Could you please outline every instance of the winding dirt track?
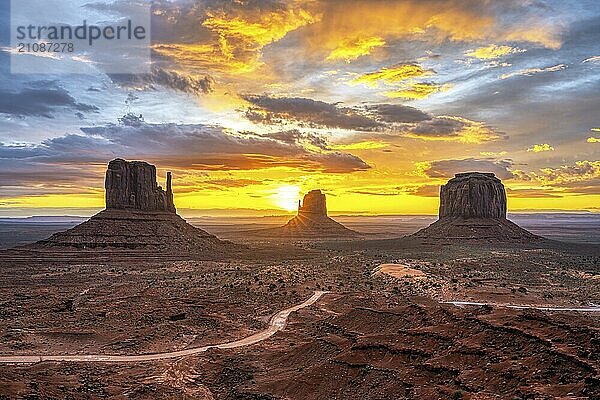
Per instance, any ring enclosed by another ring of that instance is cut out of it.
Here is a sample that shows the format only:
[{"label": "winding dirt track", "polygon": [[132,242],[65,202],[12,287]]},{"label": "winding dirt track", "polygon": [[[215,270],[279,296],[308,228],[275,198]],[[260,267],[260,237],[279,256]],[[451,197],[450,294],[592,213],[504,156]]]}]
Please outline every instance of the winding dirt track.
[{"label": "winding dirt track", "polygon": [[134,355],[35,355],[9,356],[0,356],[0,364],[27,364],[45,361],[80,362],[95,362],[118,363],[152,361],[187,356],[205,352],[212,348],[225,349],[229,349],[251,345],[267,339],[272,336],[277,332],[284,329],[290,314],[313,304],[320,299],[327,291],[316,291],[311,297],[302,303],[279,312],[270,319],[267,329],[263,331],[242,339],[236,341],[196,348],[187,349],[179,351],[152,354]]}]

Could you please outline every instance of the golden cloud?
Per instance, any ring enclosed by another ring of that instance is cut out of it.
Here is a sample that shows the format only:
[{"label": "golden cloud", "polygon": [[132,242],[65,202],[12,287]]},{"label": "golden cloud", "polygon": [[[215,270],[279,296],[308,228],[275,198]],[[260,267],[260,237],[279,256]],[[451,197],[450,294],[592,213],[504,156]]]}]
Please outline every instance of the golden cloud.
[{"label": "golden cloud", "polygon": [[509,153],[506,151],[494,152],[488,151],[484,151],[486,152],[480,152],[481,157],[482,156],[491,157],[501,157],[506,155]]},{"label": "golden cloud", "polygon": [[421,83],[411,84],[402,89],[391,91],[384,92],[384,95],[389,98],[419,99],[425,98],[435,93],[448,90],[453,86],[449,84],[443,84],[427,83],[423,82]]},{"label": "golden cloud", "polygon": [[326,58],[327,61],[335,61],[342,60],[348,63],[353,60],[365,55],[369,55],[374,48],[385,46],[386,42],[380,37],[376,36],[374,37],[369,37],[350,40],[345,40],[340,43],[338,47],[331,51],[329,55]]},{"label": "golden cloud", "polygon": [[424,68],[417,64],[408,63],[406,64],[399,64],[395,66],[382,68],[381,70],[364,74],[354,79],[349,83],[354,84],[364,84],[371,87],[376,87],[381,83],[388,85],[398,84],[399,83],[413,78],[431,76],[433,72]]},{"label": "golden cloud", "polygon": [[600,143],[600,138],[593,137],[589,137],[587,140],[588,143]]},{"label": "golden cloud", "polygon": [[565,165],[555,168],[546,168],[540,169],[541,174],[531,174],[533,179],[537,179],[545,184],[552,185],[573,183],[585,181],[591,181],[600,177],[600,160],[592,161],[584,160],[582,161],[576,161],[574,165]]},{"label": "golden cloud", "polygon": [[483,47],[478,48],[470,51],[466,53],[467,56],[479,59],[484,60],[496,59],[509,54],[520,52],[524,52],[525,50],[518,49],[510,46],[504,45],[499,46],[495,44],[491,44],[491,45]]},{"label": "golden cloud", "polygon": [[541,152],[552,151],[556,150],[552,146],[546,143],[542,144],[534,144],[533,147],[527,149],[527,152],[534,152],[536,153]]},{"label": "golden cloud", "polygon": [[460,0],[431,0],[427,1],[417,0],[393,1],[321,1],[305,2],[323,15],[322,22],[308,26],[303,32],[308,49],[311,53],[322,52],[329,54],[338,49],[347,47],[349,38],[380,38],[386,42],[417,37],[421,40],[426,40],[432,43],[439,43],[445,40],[458,41],[497,41],[528,42],[555,49],[560,47],[560,27],[547,21],[531,19],[525,27],[507,26],[494,12],[494,7],[482,6],[480,1]]},{"label": "golden cloud", "polygon": [[389,147],[389,144],[384,142],[378,141],[364,141],[360,142],[347,144],[343,144],[331,145],[330,148],[334,150],[367,150],[380,149],[384,148]]},{"label": "golden cloud", "polygon": [[210,30],[214,36],[204,43],[188,43],[158,44],[152,47],[157,53],[172,58],[181,63],[191,67],[209,67],[216,70],[230,72],[235,74],[252,72],[262,65],[261,59],[263,47],[283,39],[288,33],[308,24],[314,23],[320,17],[298,7],[293,7],[288,9],[269,12],[263,12],[257,10],[236,15],[230,15],[222,11],[209,13],[201,25]]},{"label": "golden cloud", "polygon": [[479,144],[501,139],[503,136],[492,129],[483,123],[456,116],[438,116],[431,120],[420,122],[405,132],[405,136],[417,139],[433,141],[458,142],[468,144]]}]

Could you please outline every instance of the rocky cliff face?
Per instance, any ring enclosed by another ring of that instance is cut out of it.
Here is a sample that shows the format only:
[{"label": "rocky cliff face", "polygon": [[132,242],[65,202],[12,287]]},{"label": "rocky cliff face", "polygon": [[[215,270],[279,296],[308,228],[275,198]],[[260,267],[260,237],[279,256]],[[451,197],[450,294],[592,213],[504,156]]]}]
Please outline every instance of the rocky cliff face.
[{"label": "rocky cliff face", "polygon": [[145,162],[137,161],[127,161],[120,159],[116,159],[110,162],[106,174],[105,184],[106,194],[106,208],[110,209],[125,210],[130,209],[144,211],[158,211],[174,213],[176,212],[173,199],[173,194],[171,186],[171,173],[167,173],[167,188],[166,192],[157,184],[156,177],[156,167]]},{"label": "rocky cliff face", "polygon": [[325,195],[319,190],[312,190],[304,196],[302,204],[298,207],[298,215],[308,215],[314,217],[318,216],[327,217],[327,212],[326,199]]},{"label": "rocky cliff face", "polygon": [[454,179],[449,180],[447,184],[441,187],[439,217],[441,219],[466,218],[506,218],[507,208],[505,188],[499,179],[492,173],[469,172],[456,174]]}]

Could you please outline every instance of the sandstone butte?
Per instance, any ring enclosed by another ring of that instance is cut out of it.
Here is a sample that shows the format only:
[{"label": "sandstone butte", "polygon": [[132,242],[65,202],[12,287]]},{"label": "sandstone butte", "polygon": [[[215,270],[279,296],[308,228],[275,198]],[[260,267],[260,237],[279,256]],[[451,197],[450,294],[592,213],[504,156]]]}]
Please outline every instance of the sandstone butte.
[{"label": "sandstone butte", "polygon": [[224,253],[235,250],[236,246],[189,224],[176,213],[172,188],[172,174],[167,172],[166,191],[156,183],[156,166],[140,161],[126,161],[122,159],[114,159],[108,165],[105,181],[106,199],[106,209],[93,216],[88,220],[66,231],[57,233],[28,247],[50,249],[64,248],[94,250],[153,250],[161,252]]},{"label": "sandstone butte", "polygon": [[507,219],[507,203],[505,186],[493,173],[468,172],[457,174],[440,188],[440,196],[439,219],[428,227],[421,230],[410,236],[415,238],[452,241],[453,240],[478,240],[492,242],[530,242],[539,241],[543,239],[525,230]]}]

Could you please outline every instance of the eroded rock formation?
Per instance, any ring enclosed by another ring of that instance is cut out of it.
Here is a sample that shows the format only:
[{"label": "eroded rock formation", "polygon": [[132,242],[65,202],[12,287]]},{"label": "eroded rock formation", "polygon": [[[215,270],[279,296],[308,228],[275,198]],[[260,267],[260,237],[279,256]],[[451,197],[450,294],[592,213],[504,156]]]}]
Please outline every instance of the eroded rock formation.
[{"label": "eroded rock formation", "polygon": [[309,217],[313,217],[317,218],[322,217],[327,217],[326,195],[319,190],[312,190],[304,196],[303,202],[300,204],[299,202],[298,212],[298,216],[303,215]]},{"label": "eroded rock formation", "polygon": [[106,209],[95,215],[85,222],[67,231],[58,233],[31,246],[39,248],[107,249],[154,250],[162,253],[187,252],[209,254],[220,253],[224,254],[236,250],[237,246],[229,242],[222,241],[203,230],[189,224],[176,213],[171,182],[172,178],[171,173],[167,173],[166,192],[156,183],[156,167],[140,160],[131,162],[120,159],[115,159],[109,163],[105,179],[106,197]]},{"label": "eroded rock formation", "polygon": [[506,196],[506,192],[504,186],[498,178],[492,173],[488,173],[470,172],[471,173],[459,173],[445,185],[441,186],[439,215],[439,219],[465,218],[506,218],[507,211]]},{"label": "eroded rock formation", "polygon": [[501,181],[493,173],[470,172],[457,174],[440,188],[440,198],[439,219],[428,227],[417,232],[412,237],[439,241],[448,240],[480,240],[494,242],[516,241],[523,242],[535,241],[541,239],[520,227],[507,219],[507,208],[506,191]]},{"label": "eroded rock formation", "polygon": [[115,159],[109,163],[105,178],[106,204],[106,209],[129,209],[145,211],[162,211],[176,213],[173,198],[172,186],[171,184],[172,176],[170,172],[167,173],[166,192],[156,183],[156,166],[140,161],[127,161],[120,159]]},{"label": "eroded rock formation", "polygon": [[299,203],[297,215],[289,221],[283,227],[267,230],[267,233],[284,236],[317,238],[322,237],[341,237],[356,236],[360,233],[349,229],[327,216],[326,196],[319,190],[312,190],[304,196],[302,203]]}]

